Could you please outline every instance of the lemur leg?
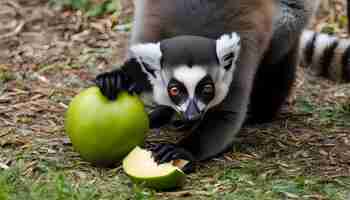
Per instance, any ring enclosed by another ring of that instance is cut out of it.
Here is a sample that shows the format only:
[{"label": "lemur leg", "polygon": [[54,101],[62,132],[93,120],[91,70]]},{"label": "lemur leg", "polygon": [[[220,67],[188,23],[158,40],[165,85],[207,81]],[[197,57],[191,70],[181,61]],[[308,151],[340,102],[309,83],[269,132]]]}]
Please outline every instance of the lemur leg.
[{"label": "lemur leg", "polygon": [[307,2],[300,0],[288,1],[290,0],[280,0],[278,12],[275,16],[274,27],[274,34],[270,44],[269,51],[265,53],[264,59],[261,63],[257,73],[251,98],[250,110],[248,122],[264,122],[272,120],[277,113],[289,94],[295,78],[295,74],[298,63],[298,53],[300,36],[319,4],[319,0],[316,0],[312,2]]},{"label": "lemur leg", "polygon": [[298,46],[300,45],[296,45],[286,56],[281,58],[280,61],[274,64],[267,64],[263,62],[260,67],[257,73],[252,93],[249,113],[248,122],[254,123],[265,122],[272,120],[278,112],[283,104],[286,100],[290,92],[294,82],[296,73],[296,69],[298,64]]},{"label": "lemur leg", "polygon": [[273,37],[270,44],[269,51],[264,56],[264,60],[265,64],[270,64],[274,63],[279,62],[281,58],[288,54],[294,48],[296,43],[297,43],[302,32],[305,29],[317,8],[320,0],[307,1],[303,0],[278,0],[278,7],[277,11],[274,16],[274,24]]},{"label": "lemur leg", "polygon": [[300,35],[309,22],[316,10],[320,1],[318,0],[308,2],[301,0],[278,0],[278,10],[274,17],[274,26],[273,37],[270,44],[269,51],[265,53],[264,58],[261,62],[255,78],[253,91],[252,91],[250,107],[250,115],[248,118],[248,122],[263,122],[270,121],[277,113],[289,94],[295,78],[296,68],[298,64],[298,54]]}]

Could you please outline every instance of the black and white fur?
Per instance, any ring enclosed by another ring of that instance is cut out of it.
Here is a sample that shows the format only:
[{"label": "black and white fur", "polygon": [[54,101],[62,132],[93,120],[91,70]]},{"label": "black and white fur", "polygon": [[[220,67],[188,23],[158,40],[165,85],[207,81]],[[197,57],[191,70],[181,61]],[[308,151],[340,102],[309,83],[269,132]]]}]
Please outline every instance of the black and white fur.
[{"label": "black and white fur", "polygon": [[[199,113],[204,113],[209,109],[221,103],[227,94],[233,77],[233,73],[236,67],[236,63],[240,50],[240,38],[236,33],[222,35],[217,41],[203,37],[193,36],[181,36],[166,40],[157,43],[139,44],[131,46],[130,50],[130,54],[134,58],[141,64],[142,70],[146,74],[152,86],[152,93],[153,99],[157,105],[162,105],[171,107],[179,113],[185,114],[191,100],[196,98],[196,90],[200,82],[206,77],[210,77],[215,87],[215,97],[209,102],[203,102],[198,97],[195,105],[198,109]],[[189,96],[180,104],[175,104],[173,100],[169,97],[168,90],[168,85],[172,78],[175,79],[183,84]],[[184,118],[189,119],[194,116],[184,116]]]},{"label": "black and white fur", "polygon": [[[178,158],[182,158],[192,161],[201,161],[217,155],[227,150],[233,143],[244,122],[248,119],[257,122],[264,122],[272,119],[286,99],[293,83],[299,55],[299,42],[303,31],[319,4],[318,0],[172,0],[135,0],[135,6],[136,10],[129,57],[121,68],[98,76],[96,82],[104,95],[111,99],[115,99],[120,90],[125,90],[151,94],[156,105],[150,114],[151,127],[156,128],[172,122],[174,113],[182,115],[179,125],[190,125],[191,133],[177,144],[159,144],[152,148],[154,157],[161,163]],[[195,101],[194,89],[205,75],[209,75],[215,86],[215,97],[205,104],[199,101]],[[180,85],[184,85],[189,94],[186,98],[171,99],[169,95],[169,86],[171,78],[176,78]]]},{"label": "black and white fur", "polygon": [[303,67],[309,68],[313,75],[320,76],[339,82],[350,82],[350,40],[346,39],[340,39],[337,37],[326,34],[314,32],[314,31],[307,30],[303,32],[301,39],[301,49],[300,53],[301,57],[301,63]]}]

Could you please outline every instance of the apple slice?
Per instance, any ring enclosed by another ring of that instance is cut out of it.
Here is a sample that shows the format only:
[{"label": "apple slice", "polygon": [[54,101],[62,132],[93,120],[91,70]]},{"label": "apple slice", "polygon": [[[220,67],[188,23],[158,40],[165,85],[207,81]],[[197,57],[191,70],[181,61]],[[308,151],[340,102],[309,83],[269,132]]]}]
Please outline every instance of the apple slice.
[{"label": "apple slice", "polygon": [[140,184],[144,184],[145,186],[161,190],[171,189],[182,186],[184,183],[186,178],[186,174],[180,169],[188,163],[188,161],[180,160],[173,161],[169,163],[166,163],[158,165],[152,157],[152,153],[139,147],[135,147],[123,161],[123,168],[127,175],[131,178],[133,182]]}]

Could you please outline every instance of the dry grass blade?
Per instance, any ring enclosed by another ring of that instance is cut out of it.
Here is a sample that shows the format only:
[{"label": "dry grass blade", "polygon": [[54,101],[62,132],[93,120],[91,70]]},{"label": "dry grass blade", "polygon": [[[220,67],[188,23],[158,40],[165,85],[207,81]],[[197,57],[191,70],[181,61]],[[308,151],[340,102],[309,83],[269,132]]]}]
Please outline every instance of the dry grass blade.
[{"label": "dry grass blade", "polygon": [[[17,3],[14,1],[9,0],[5,0],[1,2],[0,3],[0,12],[2,20],[6,20],[6,18],[7,17],[9,17],[5,15],[9,13],[4,11],[2,12],[1,13],[1,8],[8,8],[8,7],[12,8],[15,13],[15,18],[9,19],[7,19],[8,20],[14,20],[14,24],[16,24],[13,30],[8,30],[7,33],[0,34],[0,40],[4,40],[17,35],[21,32],[25,24],[25,17],[23,12],[21,11],[23,10],[21,6]],[[5,30],[0,30],[0,33],[5,32]],[[6,28],[3,25],[2,29]]]}]

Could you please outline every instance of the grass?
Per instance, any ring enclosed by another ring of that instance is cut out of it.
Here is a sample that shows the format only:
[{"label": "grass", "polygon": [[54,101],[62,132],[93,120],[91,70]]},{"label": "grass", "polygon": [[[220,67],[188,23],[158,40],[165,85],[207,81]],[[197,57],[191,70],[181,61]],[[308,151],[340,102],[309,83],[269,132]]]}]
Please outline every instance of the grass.
[{"label": "grass", "polygon": [[51,0],[49,1],[52,6],[61,7],[67,7],[75,9],[84,11],[88,17],[89,16],[94,17],[103,15],[105,14],[119,12],[120,10],[120,4],[119,0],[105,0],[101,1],[83,0]]},{"label": "grass", "polygon": [[[324,181],[321,177],[307,176],[289,176],[285,174],[266,175],[256,168],[252,167],[254,165],[246,165],[249,166],[239,169],[232,169],[225,171],[221,179],[225,182],[231,184],[236,184],[236,191],[232,193],[228,193],[223,196],[229,199],[235,199],[239,200],[252,199],[264,199],[268,200],[279,199],[311,199],[317,197],[322,197],[323,199],[342,200],[348,195],[349,188],[349,184],[350,179],[342,180],[335,179],[330,182]],[[339,182],[345,183],[341,185]]]},{"label": "grass", "polygon": [[76,187],[67,180],[63,174],[50,172],[36,180],[33,180],[27,177],[23,177],[19,167],[14,169],[8,170],[1,173],[0,177],[1,191],[1,196],[0,196],[2,200],[21,199],[63,199],[95,199],[97,192],[93,187],[86,185],[80,185]]},{"label": "grass", "polygon": [[185,186],[185,191],[189,191],[181,196],[181,192],[177,191],[162,193],[131,184],[128,178],[123,175],[119,175],[113,176],[107,179],[104,177],[96,177],[92,180],[86,182],[74,180],[69,172],[61,171],[50,171],[38,174],[35,179],[24,175],[23,167],[19,165],[8,170],[0,171],[0,200],[86,200],[109,199],[134,199],[138,200],[159,199],[222,199],[249,200],[300,199],[316,199],[345,200],[350,194],[350,178],[336,178],[332,180],[326,180],[325,178],[314,176],[291,176],[287,174],[268,169],[263,162],[250,161],[241,163],[237,166],[220,169],[214,174],[210,174],[218,169],[214,168],[204,173],[200,179],[194,175],[188,176],[191,183]]},{"label": "grass", "polygon": [[317,121],[319,125],[331,125],[336,126],[349,127],[350,125],[350,109],[349,104],[348,102],[342,103],[333,102],[333,103],[326,105],[321,105],[323,106],[318,105],[311,100],[304,97],[299,97],[296,101],[296,110],[301,113],[313,115],[313,118]]},{"label": "grass", "polygon": [[104,180],[85,182],[80,182],[74,181],[72,177],[69,173],[62,171],[49,171],[46,173],[42,173],[33,179],[32,177],[27,177],[22,174],[24,174],[23,167],[18,166],[12,169],[3,171],[0,172],[0,200],[75,200],[115,199],[115,200],[131,198],[144,199],[148,199],[148,194],[146,191],[142,191],[132,188],[127,187],[127,185],[115,178],[108,181],[108,185],[100,185],[99,182]]}]

